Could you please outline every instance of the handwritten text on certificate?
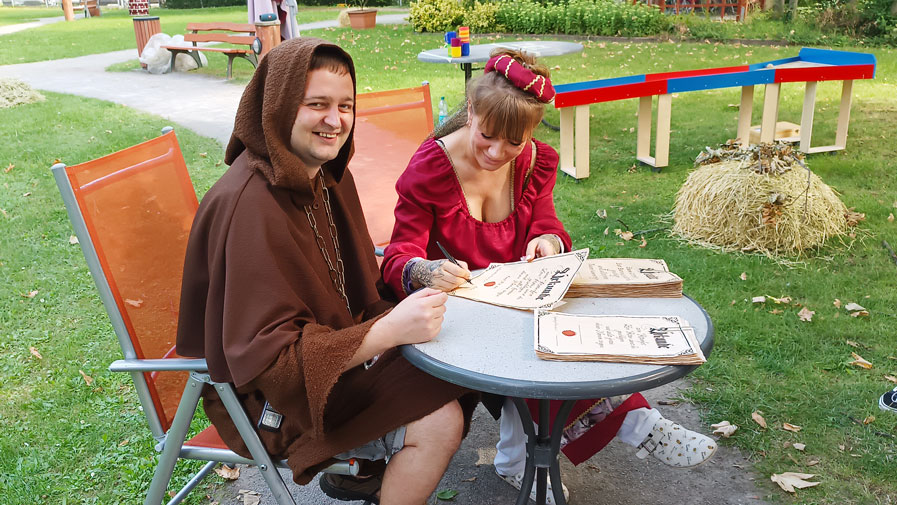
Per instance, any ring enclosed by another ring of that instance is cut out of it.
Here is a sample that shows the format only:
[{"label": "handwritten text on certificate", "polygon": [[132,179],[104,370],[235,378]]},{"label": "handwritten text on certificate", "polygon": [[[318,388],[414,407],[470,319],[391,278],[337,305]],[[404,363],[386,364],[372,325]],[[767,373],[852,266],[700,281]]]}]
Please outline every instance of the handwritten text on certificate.
[{"label": "handwritten text on certificate", "polygon": [[556,305],[564,296],[583,262],[588,256],[588,248],[567,253],[539,258],[529,262],[524,261],[508,263],[493,264],[471,279],[471,284],[464,284],[450,293],[453,295],[496,305],[529,310],[539,308],[547,308]]}]

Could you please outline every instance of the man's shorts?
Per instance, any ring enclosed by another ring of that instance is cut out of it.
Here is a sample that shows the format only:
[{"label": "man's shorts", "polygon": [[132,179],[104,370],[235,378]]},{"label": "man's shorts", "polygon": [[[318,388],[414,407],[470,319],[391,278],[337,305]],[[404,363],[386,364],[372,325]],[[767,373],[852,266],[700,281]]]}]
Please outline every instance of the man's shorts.
[{"label": "man's shorts", "polygon": [[404,447],[406,428],[407,427],[403,426],[389,432],[382,437],[350,450],[343,453],[337,454],[334,458],[341,460],[358,459],[374,461],[379,460],[385,460],[387,463],[391,457],[397,453]]}]

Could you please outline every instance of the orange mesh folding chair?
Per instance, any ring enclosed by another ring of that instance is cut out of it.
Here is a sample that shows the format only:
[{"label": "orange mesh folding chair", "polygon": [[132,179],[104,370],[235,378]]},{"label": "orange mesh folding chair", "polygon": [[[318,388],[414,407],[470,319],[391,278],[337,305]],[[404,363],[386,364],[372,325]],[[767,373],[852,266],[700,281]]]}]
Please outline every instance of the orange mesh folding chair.
[{"label": "orange mesh folding chair", "polygon": [[417,87],[359,94],[356,97],[355,152],[349,166],[355,180],[370,235],[379,255],[390,240],[394,222],[394,211],[397,200],[394,183],[405,169],[409,160],[419,146],[433,130],[433,115],[428,82],[424,82],[421,86]]},{"label": "orange mesh folding chair", "polygon": [[[238,400],[231,384],[214,382],[208,377],[205,359],[183,359],[174,354],[182,273],[187,241],[198,203],[174,131],[165,133],[154,139],[92,161],[69,167],[57,163],[52,169],[86,260],[126,359],[115,361],[109,370],[131,373],[143,411],[161,454],[144,503],[150,505],[162,504],[177,459],[184,458],[209,462],[170,500],[169,505],[179,503],[219,462],[257,465],[278,504],[296,504],[276,467],[287,467],[283,461],[274,462],[265,450],[250,420]],[[186,435],[197,408],[203,385],[215,387],[254,459],[243,458],[227,448],[213,426],[187,441]],[[326,471],[354,475],[359,467],[354,461],[335,465]]]}]

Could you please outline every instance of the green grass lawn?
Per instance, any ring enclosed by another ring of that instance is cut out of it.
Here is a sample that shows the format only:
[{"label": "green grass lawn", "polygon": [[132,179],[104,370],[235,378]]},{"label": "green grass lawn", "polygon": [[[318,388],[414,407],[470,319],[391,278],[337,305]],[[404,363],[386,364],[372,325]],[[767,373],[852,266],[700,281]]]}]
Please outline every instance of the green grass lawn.
[{"label": "green grass lawn", "polygon": [[41,18],[63,16],[63,11],[58,7],[54,8],[34,7],[16,7],[0,6],[0,26],[14,24],[25,23],[37,20]]},{"label": "green grass lawn", "polygon": [[[692,375],[696,384],[687,396],[705,409],[704,427],[726,419],[741,428],[722,444],[734,444],[748,455],[759,475],[757,495],[773,502],[798,504],[893,503],[897,500],[896,415],[877,410],[877,398],[893,385],[884,375],[897,376],[897,268],[881,245],[882,239],[897,247],[897,188],[892,140],[897,120],[897,49],[876,49],[877,79],[856,82],[847,150],[831,155],[811,155],[807,163],[825,182],[837,189],[846,205],[867,214],[856,240],[846,245],[834,242],[789,267],[762,256],[722,253],[686,245],[661,230],[646,235],[647,247],[622,241],[604,229],[648,230],[667,227],[675,196],[700,150],[735,136],[739,91],[732,89],[677,94],[673,99],[670,165],[659,172],[635,165],[635,99],[591,106],[591,177],[580,181],[560,175],[555,192],[556,206],[577,247],[590,247],[593,256],[662,258],[685,279],[685,291],[705,307],[716,327],[716,345],[708,361]],[[120,353],[78,247],[68,242],[72,232],[49,168],[57,158],[74,165],[155,136],[166,121],[100,101],[50,94],[47,101],[0,111],[0,223],[0,432],[0,495],[3,503],[138,503],[148,483],[155,455],[129,379],[105,370]],[[726,44],[585,42],[584,53],[546,59],[558,83],[659,71],[752,63],[796,55],[799,47],[751,47]],[[416,34],[408,28],[383,26],[367,31],[332,29],[306,33],[337,41],[355,57],[360,92],[410,86],[429,80],[434,103],[443,95],[452,107],[462,102],[463,73],[455,66],[418,63],[417,52],[441,45],[439,34]],[[177,131],[199,195],[223,172],[221,146],[181,128]],[[829,82],[818,85],[814,144],[832,143],[841,87]],[[769,483],[769,475],[788,471],[816,474],[821,485],[788,495]],[[799,123],[803,85],[784,84],[779,119]],[[832,302],[859,302],[871,316],[854,319]],[[791,305],[751,304],[752,296],[793,297]],[[558,147],[558,133],[539,126],[536,137]],[[874,364],[869,370],[850,365],[852,351]],[[762,410],[770,428],[762,429],[750,419],[753,411]],[[796,314],[804,306],[816,312],[811,322],[801,322]],[[763,91],[758,89],[753,117],[759,122]],[[803,427],[798,434],[782,430],[783,421]],[[204,503],[203,492],[195,491],[190,503]],[[559,114],[550,108],[546,118],[557,124]],[[804,453],[792,448],[794,441],[807,444]],[[596,216],[597,209],[607,210],[607,220]],[[94,379],[87,385],[80,371]]]},{"label": "green grass lawn", "polygon": [[[42,61],[100,53],[136,47],[132,18],[125,9],[104,9],[100,17],[83,19],[78,15],[74,21],[56,23],[7,35],[0,37],[0,64],[9,64]],[[242,6],[198,9],[167,9],[153,8],[149,14],[159,17],[162,32],[171,35],[184,34],[188,22],[247,22],[246,7]],[[299,24],[325,20],[336,19],[339,9],[327,7],[303,7],[299,9],[298,19]]]}]

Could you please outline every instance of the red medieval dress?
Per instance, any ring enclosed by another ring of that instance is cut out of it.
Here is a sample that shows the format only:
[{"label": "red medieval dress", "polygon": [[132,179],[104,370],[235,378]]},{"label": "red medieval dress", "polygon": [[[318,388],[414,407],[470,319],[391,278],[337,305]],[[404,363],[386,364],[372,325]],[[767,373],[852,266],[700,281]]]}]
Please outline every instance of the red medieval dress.
[{"label": "red medieval dress", "polygon": [[[525,148],[515,161],[513,167],[513,209],[510,215],[500,222],[483,222],[471,216],[456,171],[440,142],[430,138],[420,146],[396,184],[398,200],[395,210],[395,226],[381,268],[385,282],[401,297],[406,295],[402,277],[405,264],[413,258],[443,258],[436,241],[443,245],[455,256],[466,261],[471,270],[487,267],[490,263],[520,261],[530,240],[543,234],[557,234],[567,251],[571,249],[571,240],[555,212],[553,195],[558,163],[558,153],[547,144],[534,140],[536,162],[531,164],[533,149]],[[578,464],[600,451],[617,433],[628,411],[649,406],[643,396],[636,393],[621,403],[615,402],[616,407],[584,433],[575,431],[575,425],[604,399],[576,401],[564,431],[568,442],[562,449],[571,462]],[[551,401],[552,420],[561,406],[561,401]],[[538,418],[535,401],[527,400],[534,419]]]}]

